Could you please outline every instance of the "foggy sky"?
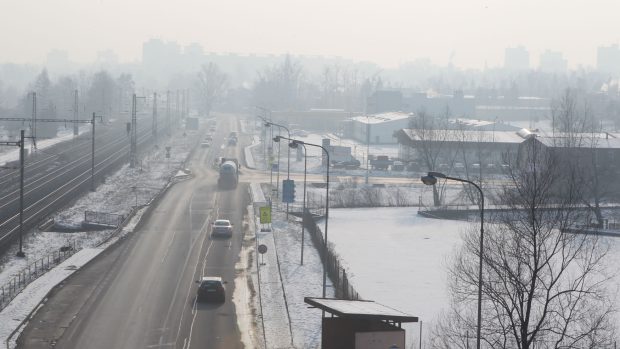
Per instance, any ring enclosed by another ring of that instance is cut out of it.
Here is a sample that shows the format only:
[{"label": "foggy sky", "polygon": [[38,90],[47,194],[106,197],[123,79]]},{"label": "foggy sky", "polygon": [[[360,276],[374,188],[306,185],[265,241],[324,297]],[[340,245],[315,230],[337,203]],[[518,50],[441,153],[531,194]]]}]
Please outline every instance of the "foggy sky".
[{"label": "foggy sky", "polygon": [[492,0],[389,0],[377,1],[355,0],[32,0],[0,0],[0,62],[31,63],[44,63],[48,50],[55,49],[67,50],[71,59],[78,62],[94,61],[97,51],[113,49],[123,62],[140,60],[142,43],[151,38],[176,41],[183,46],[197,41],[207,51],[249,53],[282,53],[332,55],[359,60],[369,60],[389,68],[417,58],[427,57],[441,65],[448,64],[451,54],[453,65],[464,68],[479,68],[503,65],[504,48],[523,45],[530,49],[531,65],[538,65],[538,55],[546,49],[563,52],[572,68],[579,64],[595,65],[596,47],[620,42],[620,2],[616,0],[518,0],[512,1]]}]

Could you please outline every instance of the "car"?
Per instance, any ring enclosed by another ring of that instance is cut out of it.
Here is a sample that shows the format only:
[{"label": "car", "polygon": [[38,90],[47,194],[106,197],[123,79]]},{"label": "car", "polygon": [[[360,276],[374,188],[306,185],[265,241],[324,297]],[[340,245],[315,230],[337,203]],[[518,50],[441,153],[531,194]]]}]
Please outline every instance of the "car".
[{"label": "car", "polygon": [[399,161],[394,161],[392,165],[391,166],[391,170],[394,171],[403,171],[405,167],[404,166],[403,162]]},{"label": "car", "polygon": [[201,147],[206,148],[210,147],[210,145],[211,145],[209,141],[205,141],[201,142]]},{"label": "car", "polygon": [[237,143],[237,139],[236,137],[232,137],[228,139],[228,145],[231,146],[235,146]]},{"label": "car", "polygon": [[197,291],[197,302],[206,302],[211,301],[220,302],[224,302],[226,297],[226,292],[225,287],[226,281],[223,281],[221,277],[213,276],[206,276],[195,282],[199,284]]},{"label": "car", "polygon": [[212,237],[217,237],[221,236],[226,237],[231,237],[233,232],[233,226],[229,220],[223,219],[216,219],[212,225],[212,229],[211,234]]},{"label": "car", "polygon": [[210,135],[206,135],[204,140],[207,141],[211,142],[213,139],[214,138]]}]

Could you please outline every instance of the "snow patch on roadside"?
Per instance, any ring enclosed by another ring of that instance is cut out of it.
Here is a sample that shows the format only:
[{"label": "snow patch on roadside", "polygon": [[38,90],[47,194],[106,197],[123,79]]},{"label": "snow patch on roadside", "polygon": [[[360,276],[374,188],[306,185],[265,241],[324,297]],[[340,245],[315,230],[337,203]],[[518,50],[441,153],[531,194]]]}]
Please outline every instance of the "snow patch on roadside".
[{"label": "snow patch on roadside", "polygon": [[[102,248],[86,248],[77,252],[59,265],[32,282],[0,313],[0,343],[5,343],[11,334],[31,313],[55,286],[63,281],[69,276],[98,255],[105,249]],[[16,345],[15,341],[19,336],[19,332],[12,336],[9,347],[14,349]]]}]

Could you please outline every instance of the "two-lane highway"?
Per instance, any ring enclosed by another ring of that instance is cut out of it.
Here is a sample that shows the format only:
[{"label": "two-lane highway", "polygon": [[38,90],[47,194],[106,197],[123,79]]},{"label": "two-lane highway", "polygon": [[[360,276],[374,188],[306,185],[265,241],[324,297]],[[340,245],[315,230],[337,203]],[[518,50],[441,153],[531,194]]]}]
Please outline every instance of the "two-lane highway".
[{"label": "two-lane highway", "polygon": [[[19,341],[23,348],[142,348],[242,348],[232,297],[235,285],[235,265],[238,260],[243,236],[243,220],[248,201],[247,186],[241,185],[235,190],[217,190],[217,171],[211,167],[218,156],[239,156],[239,148],[222,146],[229,131],[237,131],[237,120],[233,118],[220,118],[212,149],[199,148],[188,164],[194,175],[192,179],[174,185],[156,205],[140,227],[124,241],[115,246],[67,280],[61,288],[57,289],[25,329]],[[225,303],[196,303],[196,280],[203,276],[220,276],[228,282]],[[231,219],[235,229],[231,239],[210,239],[210,223],[217,218]]]}]

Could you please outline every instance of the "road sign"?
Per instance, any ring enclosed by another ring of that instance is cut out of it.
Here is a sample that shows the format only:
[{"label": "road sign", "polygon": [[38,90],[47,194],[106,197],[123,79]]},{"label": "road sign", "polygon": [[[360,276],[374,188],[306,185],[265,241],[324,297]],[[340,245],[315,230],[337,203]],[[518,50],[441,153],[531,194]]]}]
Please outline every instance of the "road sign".
[{"label": "road sign", "polygon": [[269,206],[259,207],[260,217],[260,223],[262,224],[266,224],[271,223],[271,209]]},{"label": "road sign", "polygon": [[262,254],[266,253],[268,249],[266,245],[262,244],[258,246],[258,251],[261,255]]},{"label": "road sign", "polygon": [[293,203],[295,200],[295,187],[294,180],[286,179],[284,181],[283,179],[282,196],[282,202],[287,203]]}]

